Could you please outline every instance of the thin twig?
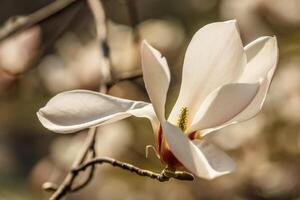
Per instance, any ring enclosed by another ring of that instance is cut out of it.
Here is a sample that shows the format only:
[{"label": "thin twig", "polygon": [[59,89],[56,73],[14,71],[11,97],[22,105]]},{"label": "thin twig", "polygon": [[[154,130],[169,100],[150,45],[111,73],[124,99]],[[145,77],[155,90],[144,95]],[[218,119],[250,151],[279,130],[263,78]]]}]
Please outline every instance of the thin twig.
[{"label": "thin twig", "polygon": [[7,23],[0,30],[0,41],[1,41],[15,34],[41,22],[47,19],[53,15],[61,11],[74,3],[79,0],[57,0],[52,3],[27,16],[15,17],[9,19]]},{"label": "thin twig", "polygon": [[137,44],[140,40],[140,34],[138,33],[137,26],[139,22],[139,17],[138,13],[137,4],[136,0],[126,0],[126,2],[129,18],[130,24],[134,31],[133,30],[134,36],[134,40]]},{"label": "thin twig", "polygon": [[[95,146],[95,139],[97,128],[90,128],[88,136],[86,140],[86,145],[82,149],[77,158],[74,162],[72,166],[71,170],[67,175],[63,182],[59,186],[48,184],[47,189],[52,191],[55,190],[55,191],[49,200],[59,200],[68,193],[77,191],[81,189],[87,185],[92,179],[95,171],[96,164],[103,163],[108,163],[120,168],[134,172],[139,175],[149,177],[161,181],[166,181],[172,178],[176,178],[182,180],[192,180],[193,176],[186,172],[176,172],[169,169],[165,169],[159,174],[148,170],[144,170],[129,164],[118,161],[110,158],[98,159],[95,158],[96,154],[94,144]],[[126,80],[136,78],[141,76],[141,72],[134,73],[130,73],[126,75],[118,77],[114,82],[112,76],[110,58],[110,54],[108,45],[107,40],[107,30],[105,14],[103,6],[100,0],[86,0],[92,12],[95,22],[97,34],[97,39],[100,45],[101,49],[101,59],[103,59],[104,63],[101,67],[104,71],[104,75],[102,78],[102,82],[100,86],[100,92],[106,93],[109,85],[116,81]],[[91,167],[87,178],[84,182],[79,185],[74,187],[73,184],[75,179],[80,172],[84,171],[87,167]],[[138,22],[138,18],[135,10],[131,17],[132,23],[134,29]],[[137,9],[133,6],[135,6],[135,1],[128,1],[128,7],[130,14],[132,9]],[[89,152],[92,152],[92,155],[90,159],[86,159]],[[88,160],[87,161],[83,164],[84,160]]]},{"label": "thin twig", "polygon": [[[89,131],[87,138],[81,152],[79,153],[77,157],[74,161],[71,169],[74,169],[81,165],[81,164],[85,159],[91,147],[94,143],[96,134],[96,130],[95,128],[91,128]],[[72,172],[72,171],[68,173],[68,174],[64,180],[58,188],[53,194],[50,198],[50,200],[58,200],[64,196],[64,195],[70,191],[71,191],[71,187],[77,175],[78,174]]]},{"label": "thin twig", "polygon": [[118,82],[126,80],[134,80],[138,78],[141,78],[142,77],[142,73],[140,69],[137,70],[128,72],[127,72],[120,74],[116,76],[114,76],[114,79],[109,82],[108,85],[109,87],[113,85]]},{"label": "thin twig", "polygon": [[[83,188],[88,185],[93,178],[93,177],[95,173],[95,166],[92,166],[86,179],[84,182],[77,186],[72,188],[71,191],[71,192],[75,192]],[[95,144],[96,140],[94,138],[94,141],[90,148],[91,154],[91,159],[95,158],[96,156]]]},{"label": "thin twig", "polygon": [[[89,129],[89,134],[86,140],[86,145],[82,149],[82,151],[74,162],[72,166],[71,170],[66,177],[59,187],[53,194],[49,200],[58,200],[64,196],[69,192],[77,191],[84,187],[91,181],[95,171],[95,167],[93,166],[87,178],[83,183],[76,187],[72,188],[73,183],[79,172],[74,172],[73,168],[74,169],[81,165],[81,164],[86,158],[89,151],[92,151],[92,160],[96,155],[95,148],[94,148],[97,129],[98,128],[94,127]],[[104,10],[102,4],[100,0],[86,0],[91,10],[94,17],[96,27],[97,35],[97,39],[100,44],[102,55],[102,59],[104,60],[104,64],[101,66],[104,71],[104,76],[100,85],[100,92],[105,93],[107,92],[107,85],[111,80],[111,70],[109,56],[109,50],[107,42],[107,37],[106,20]]]},{"label": "thin twig", "polygon": [[96,164],[102,164],[104,163],[112,165],[112,166],[121,168],[125,170],[129,170],[129,171],[137,174],[141,176],[144,176],[149,177],[153,179],[155,179],[161,182],[167,181],[170,179],[167,177],[163,175],[165,174],[159,174],[148,170],[144,170],[130,164],[121,162],[111,158],[96,158],[91,160],[90,160],[79,167],[73,170],[74,173],[79,173],[77,172],[83,171],[90,166],[94,166]]},{"label": "thin twig", "polygon": [[101,58],[103,61],[101,67],[103,75],[102,79],[105,85],[110,82],[111,82],[112,78],[112,72],[110,58],[110,53],[107,40],[107,25],[104,8],[102,4],[101,0],[87,0],[87,2],[93,14],[95,23],[97,35],[97,39],[101,48],[100,47],[101,53]]},{"label": "thin twig", "polygon": [[88,161],[77,168],[73,169],[73,173],[78,173],[85,170],[89,167],[92,166],[92,167],[96,165],[97,164],[104,164],[104,163],[112,165],[112,166],[120,168],[124,170],[127,170],[141,176],[147,177],[158,180],[158,181],[163,182],[167,181],[171,178],[172,178],[189,181],[194,180],[194,176],[187,172],[181,171],[176,171],[169,168],[164,169],[161,173],[156,173],[152,171],[139,168],[131,164],[126,163],[107,157],[103,157],[105,158],[95,158],[91,160]]}]

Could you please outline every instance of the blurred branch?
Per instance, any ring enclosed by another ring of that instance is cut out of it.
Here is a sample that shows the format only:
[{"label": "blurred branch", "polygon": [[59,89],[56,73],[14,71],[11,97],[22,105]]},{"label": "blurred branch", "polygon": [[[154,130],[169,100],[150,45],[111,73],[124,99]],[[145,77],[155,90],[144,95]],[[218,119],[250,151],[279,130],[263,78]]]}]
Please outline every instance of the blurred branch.
[{"label": "blurred branch", "polygon": [[[147,170],[143,170],[129,164],[120,162],[110,158],[96,159],[96,154],[94,146],[97,129],[95,127],[89,129],[88,137],[87,137],[85,146],[84,146],[74,162],[69,172],[62,183],[58,187],[54,184],[48,183],[44,184],[44,189],[54,192],[50,198],[50,200],[58,200],[65,196],[68,192],[74,192],[79,190],[86,186],[92,179],[95,171],[96,164],[103,163],[109,163],[113,165],[129,171],[137,173],[139,175],[145,176],[156,179],[160,181],[168,181],[171,177],[183,180],[192,180],[193,176],[185,172],[172,172],[169,170],[165,170],[160,174],[155,173]],[[97,39],[100,45],[102,58],[104,61],[103,65],[101,66],[103,74],[102,81],[100,87],[100,92],[106,93],[109,85],[116,81],[126,80],[137,77],[141,76],[141,72],[129,73],[123,76],[123,75],[114,80],[112,77],[110,57],[109,47],[107,41],[107,27],[105,14],[103,6],[100,0],[86,0],[90,8],[94,18],[97,35]],[[75,180],[77,176],[81,171],[86,171],[84,170],[90,166],[90,170],[86,180],[77,186],[73,186]],[[92,154],[91,158],[89,158],[88,153],[91,152]],[[133,18],[137,17],[136,13]],[[83,165],[83,163],[86,159],[86,161]]]},{"label": "blurred branch", "polygon": [[74,173],[78,173],[81,171],[83,171],[90,166],[94,167],[97,164],[104,164],[104,163],[112,165],[114,167],[118,167],[122,169],[127,170],[141,176],[147,177],[158,180],[158,181],[163,182],[167,181],[171,178],[175,178],[175,179],[191,181],[195,179],[194,178],[193,175],[187,172],[181,171],[176,171],[169,168],[165,168],[161,173],[156,173],[152,171],[148,170],[141,169],[133,165],[126,163],[110,158],[106,157],[108,158],[95,158],[83,164],[77,168],[73,170]]},{"label": "blurred branch", "polygon": [[[87,178],[84,182],[77,186],[73,188],[72,187],[72,192],[78,191],[79,190],[83,188],[89,184],[92,179],[94,175],[95,170],[95,166],[92,166],[90,170],[89,174]],[[90,149],[91,151],[91,159],[95,158],[96,156],[95,143],[96,141],[95,138],[93,144]],[[96,132],[96,128],[92,128],[95,129]],[[92,130],[91,128],[90,130]]]},{"label": "blurred branch", "polygon": [[140,36],[138,32],[137,28],[136,28],[139,22],[139,17],[137,8],[137,4],[136,0],[126,0],[126,2],[129,18],[130,23],[132,28],[133,28],[134,32],[134,39],[136,43],[139,43],[140,39]]},{"label": "blurred branch", "polygon": [[57,0],[52,3],[31,14],[27,16],[17,16],[10,18],[0,30],[0,41],[1,41],[15,34],[41,22],[46,19],[59,12],[63,10],[74,3],[79,0]]},{"label": "blurred branch", "polygon": [[134,70],[136,71],[132,71],[120,74],[119,75],[114,77],[114,79],[110,82],[108,82],[108,85],[109,87],[113,85],[118,82],[126,80],[133,80],[137,78],[141,78],[142,76],[142,71],[140,70]]},{"label": "blurred branch", "polygon": [[105,85],[110,82],[111,82],[112,78],[111,64],[110,59],[110,52],[107,40],[107,27],[105,13],[101,0],[87,0],[87,2],[90,8],[94,18],[96,29],[97,35],[97,39],[101,48],[102,57],[103,63],[101,67],[103,74],[103,79],[104,85]]},{"label": "blurred branch", "polygon": [[[90,129],[84,145],[81,151],[78,155],[76,159],[74,161],[71,169],[75,169],[83,163],[87,156],[89,151],[95,151],[94,148],[95,139],[96,133],[96,128],[92,128]],[[58,187],[50,198],[50,200],[59,200],[69,192],[72,191],[72,185],[78,173],[75,173],[71,170],[66,177],[59,187]],[[47,188],[48,190],[50,189],[48,188]],[[50,188],[53,189],[55,188]]]},{"label": "blurred branch", "polygon": [[[89,129],[89,133],[86,141],[86,145],[82,149],[81,153],[78,154],[77,159],[73,163],[72,167],[70,171],[64,180],[58,188],[53,194],[49,200],[59,200],[69,192],[74,192],[79,190],[86,186],[92,179],[95,171],[95,166],[92,167],[86,180],[78,186],[72,188],[73,183],[79,172],[73,170],[78,168],[82,163],[86,159],[88,152],[92,152],[91,160],[96,156],[95,145],[95,140],[97,129],[96,127]],[[109,50],[107,42],[107,30],[105,14],[103,6],[100,0],[86,0],[92,12],[95,22],[96,29],[97,33],[97,39],[100,44],[102,55],[104,62],[105,63],[101,66],[103,70],[104,76],[100,85],[100,92],[105,93],[107,92],[107,86],[111,79],[111,68],[109,56]]]}]

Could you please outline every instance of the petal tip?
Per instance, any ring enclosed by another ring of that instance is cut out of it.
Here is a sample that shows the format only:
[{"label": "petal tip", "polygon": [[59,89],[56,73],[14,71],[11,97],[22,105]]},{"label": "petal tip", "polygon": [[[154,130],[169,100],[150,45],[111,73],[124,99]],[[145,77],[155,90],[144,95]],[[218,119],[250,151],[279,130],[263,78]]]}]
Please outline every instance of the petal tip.
[{"label": "petal tip", "polygon": [[230,24],[236,24],[237,22],[237,20],[236,19],[232,19],[230,20],[224,21],[224,23],[230,23],[228,24],[232,23]]},{"label": "petal tip", "polygon": [[146,41],[148,40],[143,39],[141,43],[143,45],[141,46],[146,46],[150,44]]}]

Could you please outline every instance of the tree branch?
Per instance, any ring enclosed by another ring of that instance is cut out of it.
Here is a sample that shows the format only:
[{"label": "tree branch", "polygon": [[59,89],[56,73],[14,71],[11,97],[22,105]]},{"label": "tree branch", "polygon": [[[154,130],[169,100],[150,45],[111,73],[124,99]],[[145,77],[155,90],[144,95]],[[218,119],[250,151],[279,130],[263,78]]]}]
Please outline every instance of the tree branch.
[{"label": "tree branch", "polygon": [[[73,188],[72,188],[71,192],[75,192],[83,188],[88,185],[93,178],[93,177],[95,173],[95,166],[92,166],[90,170],[89,174],[87,178],[84,182],[77,186]],[[90,148],[91,154],[91,159],[95,158],[96,156],[95,144],[96,140],[94,138],[94,141]],[[97,128],[93,128],[95,129]],[[96,131],[98,130],[94,130]]]},{"label": "tree branch", "polygon": [[147,177],[158,180],[158,181],[163,182],[167,181],[171,178],[175,178],[175,179],[191,181],[195,179],[194,178],[193,175],[187,172],[183,171],[176,171],[167,167],[160,173],[156,173],[152,171],[143,169],[141,169],[133,165],[126,163],[110,158],[106,157],[105,157],[103,158],[95,158],[91,160],[88,161],[77,168],[73,169],[73,173],[80,173],[78,172],[83,171],[87,168],[91,166],[93,167],[97,164],[105,164],[103,163],[109,164],[115,167],[118,167],[124,170],[127,170],[141,176]]},{"label": "tree branch", "polygon": [[99,43],[102,55],[101,54],[101,58],[103,61],[101,67],[103,75],[102,79],[103,79],[104,84],[107,85],[107,83],[111,82],[112,78],[112,73],[110,57],[110,53],[107,40],[107,27],[105,13],[101,0],[87,0],[87,2],[94,17],[95,24],[97,35],[97,39]]},{"label": "tree branch", "polygon": [[13,17],[9,19],[6,23],[0,30],[0,42],[5,39],[11,36],[32,26],[45,20],[55,14],[63,10],[74,3],[80,0],[57,0],[52,3],[31,14],[27,16]]},{"label": "tree branch", "polygon": [[66,177],[59,187],[57,189],[50,198],[50,200],[58,200],[64,196],[66,194],[72,190],[72,185],[77,175],[77,173],[72,172],[72,169],[76,169],[77,167],[81,165],[81,164],[85,159],[89,151],[92,147],[94,145],[96,133],[96,128],[93,128],[89,129],[89,132],[85,142],[84,146],[81,151],[73,162],[71,170]]},{"label": "tree branch", "polygon": [[129,17],[130,24],[134,31],[134,39],[137,44],[140,40],[140,36],[138,32],[137,28],[136,28],[139,22],[139,17],[137,8],[137,4],[136,0],[126,0],[127,8],[128,13]]},{"label": "tree branch", "polygon": [[[96,156],[96,152],[94,146],[97,129],[98,128],[94,127],[89,129],[89,133],[86,141],[86,145],[82,149],[82,151],[74,162],[70,171],[64,180],[58,188],[53,194],[49,200],[58,200],[64,196],[69,192],[77,191],[84,187],[91,181],[94,174],[95,168],[93,165],[87,179],[83,183],[76,187],[72,188],[73,183],[79,172],[73,170],[80,166],[87,156],[88,152],[92,151],[92,160]],[[102,58],[100,58],[104,60],[102,67],[104,74],[104,76],[100,85],[100,92],[105,93],[107,92],[107,86],[111,79],[111,69],[109,57],[109,49],[107,43],[107,35],[106,20],[105,16],[104,9],[100,0],[86,0],[91,10],[94,17],[97,34],[97,40],[99,41],[102,53]]]}]

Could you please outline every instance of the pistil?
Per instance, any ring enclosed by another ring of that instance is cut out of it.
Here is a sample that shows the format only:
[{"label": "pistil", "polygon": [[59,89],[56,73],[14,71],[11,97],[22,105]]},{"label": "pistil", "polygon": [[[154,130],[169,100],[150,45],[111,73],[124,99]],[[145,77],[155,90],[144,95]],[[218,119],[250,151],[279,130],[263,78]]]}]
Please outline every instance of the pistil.
[{"label": "pistil", "polygon": [[178,127],[184,132],[187,128],[188,122],[187,116],[188,118],[188,109],[187,107],[183,107],[180,112],[177,123]]}]

